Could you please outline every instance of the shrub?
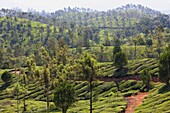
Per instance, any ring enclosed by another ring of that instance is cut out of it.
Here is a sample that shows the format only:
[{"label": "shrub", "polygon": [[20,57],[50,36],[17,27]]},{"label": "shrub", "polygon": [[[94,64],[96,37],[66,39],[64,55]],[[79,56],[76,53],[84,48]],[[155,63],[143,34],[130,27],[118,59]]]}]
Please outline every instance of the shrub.
[{"label": "shrub", "polygon": [[13,77],[12,78],[12,73],[11,73],[7,71],[5,71],[2,75],[1,77],[2,81],[6,83],[11,82]]}]

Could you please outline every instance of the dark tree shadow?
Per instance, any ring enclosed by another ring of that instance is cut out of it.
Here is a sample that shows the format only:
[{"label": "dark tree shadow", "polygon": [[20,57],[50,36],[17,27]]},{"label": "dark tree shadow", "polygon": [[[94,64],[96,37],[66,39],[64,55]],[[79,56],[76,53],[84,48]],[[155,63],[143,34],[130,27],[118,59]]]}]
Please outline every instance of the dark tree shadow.
[{"label": "dark tree shadow", "polygon": [[2,91],[6,89],[7,87],[11,85],[11,82],[6,82],[8,83],[4,83],[0,88],[0,91]]},{"label": "dark tree shadow", "polygon": [[120,69],[116,69],[114,74],[113,75],[114,78],[119,78],[124,77],[128,75],[127,72],[128,74],[128,68],[124,67]]},{"label": "dark tree shadow", "polygon": [[161,87],[158,91],[159,94],[162,94],[170,91],[170,85],[166,86],[168,85],[165,85]]}]

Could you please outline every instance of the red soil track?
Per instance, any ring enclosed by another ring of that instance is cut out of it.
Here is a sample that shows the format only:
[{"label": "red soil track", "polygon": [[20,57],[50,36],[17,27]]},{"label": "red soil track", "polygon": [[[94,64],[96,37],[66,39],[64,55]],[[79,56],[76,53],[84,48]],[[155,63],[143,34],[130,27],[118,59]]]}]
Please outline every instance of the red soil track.
[{"label": "red soil track", "polygon": [[[137,95],[130,96],[125,98],[126,99],[128,103],[127,102],[127,107],[125,111],[125,113],[133,113],[135,108],[139,106],[145,98],[147,95],[148,97],[148,92],[141,92],[137,93]],[[115,82],[119,82],[123,80],[134,80],[139,81],[140,79],[139,75],[134,75],[136,76],[127,76],[119,78],[113,78],[115,77],[111,78],[96,78],[96,80],[98,80],[106,82],[110,82],[114,81]],[[157,77],[152,77],[151,81],[156,82],[160,82],[159,78]]]},{"label": "red soil track", "polygon": [[142,105],[142,102],[147,95],[148,97],[148,93],[146,92],[141,93],[143,92],[139,92],[138,94],[133,96],[127,97],[126,96],[127,102],[128,102],[127,107],[125,111],[125,113],[133,113],[135,108],[139,106],[141,103]]}]

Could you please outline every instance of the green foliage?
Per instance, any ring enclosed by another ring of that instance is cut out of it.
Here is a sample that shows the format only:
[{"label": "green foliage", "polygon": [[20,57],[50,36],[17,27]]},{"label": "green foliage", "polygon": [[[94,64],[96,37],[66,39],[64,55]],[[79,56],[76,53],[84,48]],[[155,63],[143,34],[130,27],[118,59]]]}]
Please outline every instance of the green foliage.
[{"label": "green foliage", "polygon": [[116,55],[114,57],[114,64],[117,68],[121,69],[123,66],[127,65],[128,61],[127,63],[127,59],[125,53],[121,52],[120,52],[116,53]]},{"label": "green foliage", "polygon": [[115,39],[115,43],[113,51],[113,55],[117,55],[115,54],[122,51],[122,50],[120,46],[120,40],[119,39]]},{"label": "green foliage", "polygon": [[41,53],[40,51],[41,56],[42,57],[40,57],[42,61],[44,66],[48,66],[48,62],[50,61],[50,57],[48,52],[46,51],[44,47],[41,47]]},{"label": "green foliage", "polygon": [[75,90],[73,86],[74,85],[72,85],[66,81],[65,82],[59,83],[59,84],[55,90],[54,95],[54,103],[56,106],[61,108],[62,109],[62,113],[66,113],[69,107],[71,107],[72,104],[76,102],[76,97]]},{"label": "green foliage", "polygon": [[[141,77],[142,82],[143,80],[143,88],[146,86],[146,90],[149,90],[150,88],[151,74],[150,76],[149,70],[150,72],[149,68],[145,68],[141,73],[140,77]],[[143,90],[145,89],[141,89]]]},{"label": "green foliage", "polygon": [[85,77],[88,81],[93,81],[93,79],[97,74],[97,68],[98,70],[97,62],[93,55],[86,52],[86,53],[83,54],[80,61],[81,67],[81,69]]},{"label": "green foliage", "polygon": [[22,88],[19,82],[17,82],[11,90],[11,91],[14,97],[15,96],[19,96],[22,92],[23,94],[23,86]]},{"label": "green foliage", "polygon": [[[127,5],[113,11],[110,10],[106,12],[94,11],[87,11],[87,9],[80,9],[78,8],[61,10],[51,14],[47,13],[48,17],[44,15],[42,19],[41,14],[37,12],[36,14],[32,13],[30,14],[26,12],[19,12],[12,10],[8,10],[2,9],[3,14],[12,15],[10,16],[4,16],[0,17],[0,68],[27,67],[27,76],[23,73],[23,81],[19,75],[14,77],[13,84],[17,81],[19,85],[11,84],[5,87],[9,88],[14,87],[15,91],[19,92],[23,85],[28,87],[28,92],[24,95],[20,93],[14,95],[19,99],[32,99],[44,101],[47,101],[47,107],[49,110],[49,104],[48,102],[52,100],[53,89],[57,86],[58,82],[64,81],[69,79],[74,80],[74,77],[84,78],[89,81],[89,87],[87,82],[81,83],[81,81],[75,85],[76,91],[78,94],[80,100],[78,104],[75,108],[71,108],[73,112],[88,112],[89,108],[86,104],[88,99],[90,98],[91,107],[90,110],[92,110],[92,100],[93,98],[94,112],[123,112],[126,107],[126,102],[123,98],[123,96],[129,96],[137,93],[140,86],[136,81],[120,82],[120,88],[122,92],[117,92],[116,86],[114,82],[107,83],[97,82],[93,85],[92,83],[95,77],[100,73],[100,77],[109,77],[111,78],[117,76],[121,77],[134,74],[142,73],[143,83],[147,85],[150,80],[150,73],[157,76],[160,71],[160,78],[168,84],[170,79],[169,74],[169,65],[165,61],[166,57],[161,56],[162,62],[160,59],[159,71],[158,68],[157,59],[139,59],[141,58],[152,57],[157,57],[156,50],[159,54],[163,49],[163,45],[167,43],[169,39],[169,31],[168,26],[170,29],[169,17],[160,13],[141,6]],[[8,98],[12,98],[11,93],[9,95],[0,81],[1,88],[0,95],[0,99]],[[136,58],[136,61],[129,61],[129,65],[121,70],[116,68],[121,68],[127,64],[126,56],[130,59]],[[103,62],[99,71],[96,59],[92,54],[96,55],[99,61]],[[33,109],[38,109],[38,105],[34,108],[27,108],[32,112],[43,112],[43,110],[38,111]],[[114,62],[115,66],[110,63],[106,63],[103,61],[110,61]],[[145,50],[144,48],[145,42],[149,49]],[[81,56],[80,63],[77,63],[77,59]],[[47,67],[41,71],[41,66]],[[145,70],[146,66],[150,68],[150,70]],[[87,51],[90,53],[81,54]],[[135,38],[131,41],[131,36]],[[38,70],[36,64],[40,67]],[[165,54],[169,55],[169,51]],[[120,46],[122,43],[122,49]],[[154,53],[151,56],[150,53]],[[94,92],[92,93],[92,87]],[[104,44],[104,46],[99,44]]]},{"label": "green foliage", "polygon": [[96,75],[97,75],[98,67],[96,59],[90,54],[86,52],[81,58],[80,63],[82,72],[84,75],[87,81],[88,79],[89,83],[90,97],[90,113],[92,113],[92,87],[93,89],[92,84],[92,82]]},{"label": "green foliage", "polygon": [[13,74],[7,71],[5,71],[2,75],[1,77],[2,81],[6,83],[11,82],[12,82],[13,76],[11,75]]},{"label": "green foliage", "polygon": [[44,67],[43,73],[44,85],[44,93],[46,97],[47,107],[47,113],[49,110],[49,93],[50,79],[50,73],[49,69]]},{"label": "green foliage", "polygon": [[113,51],[113,62],[114,64],[117,68],[121,68],[127,64],[127,60],[126,56],[124,52],[122,52],[122,50],[120,46],[120,42],[119,39],[116,39],[115,41],[115,45]]},{"label": "green foliage", "polygon": [[166,83],[166,85],[169,85],[170,75],[170,46],[166,48],[163,53],[160,57],[159,62],[159,77],[161,81]]},{"label": "green foliage", "polygon": [[45,88],[48,88],[49,87],[50,79],[50,72],[48,68],[44,68],[43,73],[43,77],[45,85]]},{"label": "green foliage", "polygon": [[147,46],[150,46],[148,47],[152,46],[153,42],[151,38],[148,38],[146,41]]},{"label": "green foliage", "polygon": [[36,56],[32,55],[28,58],[27,63],[28,70],[28,74],[31,78],[35,78],[34,77],[36,66],[35,57]]}]

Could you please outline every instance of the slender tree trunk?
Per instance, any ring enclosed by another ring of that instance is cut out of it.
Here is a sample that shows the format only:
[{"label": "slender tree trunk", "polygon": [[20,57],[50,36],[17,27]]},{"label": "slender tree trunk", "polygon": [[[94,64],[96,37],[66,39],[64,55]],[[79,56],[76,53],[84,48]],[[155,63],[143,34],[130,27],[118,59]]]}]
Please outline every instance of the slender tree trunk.
[{"label": "slender tree trunk", "polygon": [[47,98],[46,96],[47,106],[47,113],[49,113],[49,102],[48,93],[48,89],[47,87],[47,93],[46,94]]},{"label": "slender tree trunk", "polygon": [[62,113],[66,113],[67,111],[67,109],[63,108],[62,111]]},{"label": "slender tree trunk", "polygon": [[136,60],[136,42],[135,44],[135,51],[134,56]]},{"label": "slender tree trunk", "polygon": [[19,106],[18,95],[18,90],[17,92],[17,113],[19,113]]},{"label": "slender tree trunk", "polygon": [[118,91],[120,91],[120,89],[119,85],[117,81],[115,81],[116,85]]},{"label": "slender tree trunk", "polygon": [[166,81],[166,85],[169,86],[169,77]]},{"label": "slender tree trunk", "polygon": [[92,80],[90,80],[90,113],[92,113]]},{"label": "slender tree trunk", "polygon": [[151,54],[152,58],[154,57],[153,52],[154,54],[153,49],[153,47],[151,45],[151,52],[152,56]]},{"label": "slender tree trunk", "polygon": [[150,82],[147,82],[147,90],[150,90]]},{"label": "slender tree trunk", "polygon": [[26,111],[26,103],[25,99],[26,95],[26,92],[24,92],[24,110],[22,111]]}]

